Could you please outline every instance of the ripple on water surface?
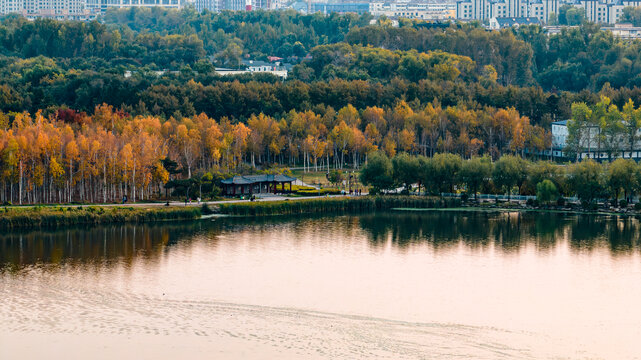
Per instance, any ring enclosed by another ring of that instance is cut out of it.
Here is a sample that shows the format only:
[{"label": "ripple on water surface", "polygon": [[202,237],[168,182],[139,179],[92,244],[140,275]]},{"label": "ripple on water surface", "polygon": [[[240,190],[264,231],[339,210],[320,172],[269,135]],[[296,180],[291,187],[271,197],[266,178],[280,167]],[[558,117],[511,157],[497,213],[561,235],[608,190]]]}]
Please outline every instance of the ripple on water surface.
[{"label": "ripple on water surface", "polygon": [[560,358],[636,358],[641,349],[636,340],[641,334],[641,312],[636,304],[641,295],[638,221],[630,219],[568,217],[525,214],[464,214],[435,212],[418,214],[375,214],[301,219],[238,220],[141,226],[120,226],[0,235],[0,358],[48,356],[55,358],[212,358],[305,358],[342,359],[364,358],[415,359],[424,358],[537,359]]}]

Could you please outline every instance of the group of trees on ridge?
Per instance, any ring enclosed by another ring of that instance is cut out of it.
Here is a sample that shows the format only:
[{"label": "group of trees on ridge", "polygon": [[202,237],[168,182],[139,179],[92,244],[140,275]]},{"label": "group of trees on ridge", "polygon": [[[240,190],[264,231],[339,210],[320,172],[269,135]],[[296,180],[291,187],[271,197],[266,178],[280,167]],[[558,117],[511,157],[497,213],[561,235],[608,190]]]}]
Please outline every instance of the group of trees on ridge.
[{"label": "group of trees on ridge", "polygon": [[[86,201],[114,200],[127,193],[131,199],[147,198],[180,179],[207,175],[210,184],[218,172],[242,172],[246,166],[301,165],[308,167],[358,167],[378,150],[393,158],[399,153],[428,156],[440,153],[457,153],[465,159],[485,155],[496,159],[505,154],[536,154],[550,146],[549,123],[572,117],[570,149],[578,153],[585,142],[579,139],[587,123],[599,127],[598,149],[638,128],[638,109],[629,103],[641,104],[641,41],[617,39],[589,22],[550,36],[537,26],[488,32],[476,24],[451,24],[444,29],[422,21],[402,20],[399,29],[381,24],[369,25],[369,15],[304,15],[293,12],[246,12],[198,13],[189,7],[181,10],[155,9],[110,10],[100,22],[39,20],[31,21],[11,14],[0,19],[0,178],[3,201],[21,202]],[[263,59],[276,54],[296,64],[285,81],[266,74],[222,77],[214,73],[214,66],[235,64],[243,58]]]},{"label": "group of trees on ridge", "polygon": [[[397,29],[385,24],[369,25],[370,15],[357,16],[353,14],[325,16],[321,14],[302,15],[293,11],[275,12],[246,12],[198,13],[190,9],[177,10],[159,9],[111,10],[103,19],[106,25],[124,33],[130,31],[135,34],[156,33],[171,35],[195,35],[202,41],[205,52],[210,56],[223,53],[231,46],[236,46],[242,54],[258,59],[264,59],[268,56],[300,56],[318,46],[343,42],[393,50],[427,52],[436,50],[469,57],[478,65],[479,70],[489,64],[497,70],[499,84],[520,86],[539,85],[546,90],[562,90],[579,91],[585,89],[597,91],[607,82],[615,88],[641,85],[639,69],[641,41],[616,39],[610,32],[600,30],[598,25],[583,22],[576,28],[563,29],[559,34],[548,35],[540,26],[528,26],[498,31],[486,31],[478,23],[466,24],[452,23],[449,28],[433,27],[427,22],[404,20]],[[558,16],[561,20],[566,14],[562,11]]]},{"label": "group of trees on ridge", "polygon": [[[423,104],[437,100],[444,106],[462,105],[477,109],[486,106],[501,108],[513,107],[539,125],[547,126],[551,120],[568,118],[573,102],[597,103],[602,92],[621,108],[629,98],[641,104],[641,91],[638,87],[640,42],[620,40],[588,23],[549,37],[539,26],[488,32],[472,24],[453,24],[447,28],[431,28],[427,22],[403,21],[400,28],[368,24],[367,18],[350,15],[304,15],[291,12],[250,12],[197,13],[191,10],[130,9],[112,11],[103,19],[105,24],[47,20],[30,21],[14,15],[3,17],[0,24],[0,111],[54,112],[63,105],[79,111],[92,112],[95,106],[105,103],[118,107],[132,114],[181,118],[203,113],[216,118],[225,116],[243,121],[259,112],[278,117],[293,109],[297,111],[314,110],[315,106],[343,107],[350,103],[359,108],[370,106],[391,107],[400,99]],[[285,82],[267,75],[224,78],[214,73],[214,62],[229,62],[228,54],[257,59],[276,54],[263,46],[303,43],[301,52],[312,56],[308,60],[301,57]],[[221,32],[235,40],[213,40]],[[230,41],[242,50],[226,51]],[[171,70],[160,76],[152,70]],[[123,77],[126,70],[133,72],[131,77]]]},{"label": "group of trees on ridge", "polygon": [[477,193],[502,194],[509,194],[536,195],[539,200],[547,203],[556,202],[565,203],[558,198],[570,196],[577,196],[585,206],[591,206],[599,199],[613,199],[618,206],[618,199],[625,200],[627,205],[635,194],[641,193],[641,165],[630,159],[619,159],[607,164],[600,164],[591,159],[567,165],[556,164],[549,161],[532,161],[513,155],[504,155],[495,162],[489,157],[473,157],[464,161],[458,154],[440,153],[430,158],[419,155],[414,157],[406,153],[401,153],[390,159],[384,152],[377,152],[371,155],[368,162],[361,171],[361,180],[364,184],[372,186],[373,193],[403,187],[407,193],[415,185],[419,186],[416,190],[430,194],[448,193],[463,189],[471,197],[476,198]]},{"label": "group of trees on ridge", "polygon": [[[540,158],[543,150],[549,149],[550,139],[546,132],[513,109],[486,109],[478,111],[457,107],[444,107],[431,103],[417,111],[401,100],[390,110],[370,106],[359,110],[350,105],[336,111],[329,109],[323,113],[291,111],[279,119],[262,114],[250,117],[246,123],[223,118],[216,120],[204,114],[167,120],[151,116],[132,116],[107,105],[98,106],[92,116],[65,108],[46,118],[42,113],[0,113],[0,200],[17,203],[85,201],[114,201],[126,195],[133,200],[157,197],[181,179],[205,181],[212,192],[215,181],[229,174],[246,172],[258,167],[303,166],[307,169],[358,168],[367,163],[362,173],[366,174],[383,159],[390,159],[394,169],[408,161],[454,169],[460,167],[461,159],[477,159],[469,163],[478,167],[494,160],[499,175],[508,173],[500,165],[511,154],[521,157]],[[571,138],[585,127],[584,119],[603,127],[602,138],[604,149],[611,137],[632,134],[637,141],[637,131],[641,126],[641,109],[629,103],[620,111],[605,98],[592,108],[582,103],[575,103],[573,119],[568,122]],[[438,168],[410,169],[403,170],[385,178],[387,170],[373,170],[373,176],[383,179],[381,184],[371,180],[363,180],[379,189],[415,183],[442,183],[430,191],[452,191],[456,179],[465,175],[450,173],[442,174],[440,180],[425,180],[439,173]],[[497,187],[488,191],[508,190],[515,186],[531,192],[540,181],[530,181],[529,191],[516,182],[504,189],[502,180],[495,178],[493,182]],[[555,178],[554,185],[563,194],[582,191],[578,187],[568,191],[568,185]],[[526,160],[510,160],[520,169]]]},{"label": "group of trees on ridge", "polygon": [[[47,58],[13,59],[0,57],[0,112],[36,112],[41,109],[48,114],[63,106],[79,111],[91,112],[98,104],[107,103],[135,115],[152,115],[166,118],[190,116],[204,112],[209,116],[219,118],[224,116],[245,120],[253,114],[264,113],[271,116],[281,116],[290,110],[305,111],[330,106],[336,109],[351,104],[359,108],[370,106],[393,107],[397,101],[403,99],[409,103],[424,104],[437,100],[444,106],[462,105],[466,107],[478,109],[486,106],[500,108],[514,107],[537,124],[546,125],[553,119],[569,117],[571,103],[579,101],[594,103],[598,101],[599,93],[547,93],[536,87],[508,87],[492,82],[493,72],[490,67],[485,75],[466,72],[456,75],[466,67],[453,65],[448,58],[457,59],[455,55],[445,54],[438,64],[423,67],[424,74],[434,77],[412,81],[399,77],[383,82],[361,76],[351,79],[337,78],[313,81],[289,80],[283,82],[269,75],[246,75],[233,78],[223,78],[212,73],[194,73],[193,69],[159,76],[151,71],[137,71],[127,78],[120,72],[97,72],[93,70],[64,69],[67,65]],[[641,103],[641,89],[608,89],[607,94],[614,103],[624,103],[630,98]],[[293,76],[300,70],[308,75],[315,72],[311,67],[294,69]],[[439,74],[434,70],[438,67],[449,69],[450,73]],[[331,72],[340,74],[345,69],[334,66]],[[428,58],[430,54],[416,54]],[[475,81],[464,81],[464,76]],[[464,57],[459,64],[466,64]]]},{"label": "group of trees on ridge", "polygon": [[[22,202],[89,201],[112,201],[126,194],[132,199],[145,199],[160,192],[172,173],[188,179],[209,172],[224,174],[246,171],[245,166],[269,168],[274,165],[287,166],[301,165],[308,169],[358,167],[365,162],[370,154],[380,149],[390,156],[400,152],[431,156],[438,152],[455,152],[466,158],[480,154],[496,157],[503,153],[536,154],[549,147],[549,137],[541,127],[532,124],[514,109],[494,109],[472,110],[461,107],[444,107],[431,103],[423,108],[415,110],[402,100],[389,110],[373,106],[358,110],[350,104],[336,111],[328,107],[323,113],[290,111],[280,119],[263,114],[253,115],[245,122],[233,121],[225,117],[216,120],[203,114],[177,119],[171,117],[167,120],[152,116],[132,116],[107,104],[96,107],[93,116],[63,108],[46,117],[42,113],[0,113],[0,201]],[[172,169],[168,167],[167,160],[178,162]]]}]

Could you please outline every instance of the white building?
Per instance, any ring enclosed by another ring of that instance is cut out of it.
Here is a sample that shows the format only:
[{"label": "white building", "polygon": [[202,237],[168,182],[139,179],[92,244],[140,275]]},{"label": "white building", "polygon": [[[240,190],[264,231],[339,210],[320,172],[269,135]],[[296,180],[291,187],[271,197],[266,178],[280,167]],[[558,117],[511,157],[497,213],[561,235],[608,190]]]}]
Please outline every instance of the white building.
[{"label": "white building", "polygon": [[156,7],[179,8],[182,6],[182,0],[86,0],[88,7],[92,8],[97,7],[102,11],[104,11],[109,8],[120,8],[143,7]]},{"label": "white building", "polygon": [[546,24],[549,20],[551,14],[553,13],[558,16],[559,12],[559,0],[536,0],[528,3],[527,17],[537,17],[542,24]]},{"label": "white building", "polygon": [[288,77],[288,67],[292,66],[289,64],[284,64],[279,61],[269,62],[260,61],[252,60],[243,60],[241,64],[245,65],[246,69],[242,70],[222,68],[216,68],[215,71],[218,75],[226,76],[229,75],[250,74],[257,73],[268,73],[273,75],[278,76],[284,79]]},{"label": "white building", "polygon": [[216,74],[223,76],[236,75],[246,74],[261,73],[267,73],[286,79],[288,75],[288,70],[275,70],[272,68],[264,68],[259,69],[255,68],[252,70],[238,70],[222,68],[216,68],[215,70]]},{"label": "white building", "polygon": [[489,22],[489,28],[495,30],[503,29],[504,28],[517,27],[525,25],[541,25],[539,18],[535,17],[492,17]]},{"label": "white building", "polygon": [[586,19],[592,22],[599,23],[614,24],[618,22],[623,13],[623,8],[632,6],[633,7],[641,6],[641,1],[637,0],[618,0],[614,1],[602,0],[579,0],[574,6],[584,9]]},{"label": "white building", "polygon": [[551,126],[552,140],[552,157],[565,157],[563,151],[566,145],[568,136],[567,123],[568,120],[559,121],[553,122]]},{"label": "white building", "polygon": [[369,4],[369,12],[375,16],[385,16],[389,18],[407,18],[414,19],[437,20],[455,19],[456,15],[456,4],[452,3],[404,2],[374,2]]},{"label": "white building", "polygon": [[[244,10],[249,11],[256,10],[260,9],[269,10],[279,9],[283,7],[283,0],[219,0],[216,5],[217,6],[216,10]],[[196,0],[195,0],[195,4],[197,4],[199,0]],[[195,5],[198,10],[199,5]],[[209,6],[208,9],[213,10]],[[208,1],[206,0],[200,0],[201,1]]]},{"label": "white building", "polygon": [[463,20],[471,20],[488,21],[492,18],[530,18],[534,17],[538,18],[541,23],[546,24],[552,12],[558,14],[559,4],[559,0],[459,0],[456,4],[456,18]]},{"label": "white building", "polygon": [[199,13],[206,9],[212,12],[216,12],[220,10],[221,10],[221,1],[219,0],[195,0],[193,3],[195,8]]},{"label": "white building", "polygon": [[[542,24],[547,24],[552,13],[559,15],[560,0],[459,0],[456,4],[456,18],[462,20],[471,20],[488,21],[492,18],[509,17],[535,17],[539,19]],[[577,0],[572,2],[568,1],[566,3],[574,6],[583,9],[586,19],[591,22],[607,24],[616,24],[622,15],[624,7],[637,7],[641,6],[641,0]]]},{"label": "white building", "polygon": [[90,20],[94,19],[101,13],[110,8],[149,7],[157,7],[180,8],[182,4],[182,0],[0,0],[0,15],[15,13],[22,15],[29,19],[42,18],[52,18],[62,20]]},{"label": "white building", "polygon": [[[637,130],[632,146],[628,134],[622,134],[610,139],[606,138],[600,140],[599,129],[596,125],[591,125],[583,128],[581,137],[579,140],[579,148],[582,150],[576,156],[582,159],[593,159],[597,161],[606,161],[618,158],[641,160],[641,130]],[[559,158],[567,158],[568,156],[566,148],[569,134],[567,126],[568,120],[552,122],[551,132],[552,134],[552,156]]]},{"label": "white building", "polygon": [[61,20],[87,20],[95,18],[97,14],[92,12],[87,6],[86,0],[0,0],[0,15],[15,13],[30,19],[41,17],[51,18]]},{"label": "white building", "polygon": [[611,32],[614,36],[626,39],[641,39],[641,27],[635,27],[631,24],[615,24],[615,26],[611,28],[604,28]]}]

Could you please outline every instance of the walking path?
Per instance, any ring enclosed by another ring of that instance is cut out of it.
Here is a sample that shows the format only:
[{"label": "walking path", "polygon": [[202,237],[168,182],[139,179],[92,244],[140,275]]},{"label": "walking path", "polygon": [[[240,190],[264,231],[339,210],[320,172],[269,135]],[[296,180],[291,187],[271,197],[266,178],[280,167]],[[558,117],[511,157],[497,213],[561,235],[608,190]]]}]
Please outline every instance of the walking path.
[{"label": "walking path", "polygon": [[[58,204],[40,205],[43,206],[47,206],[56,207],[60,206],[85,207],[95,206],[106,207],[150,207],[165,206],[166,202],[140,202],[132,203],[128,202],[124,204],[119,203],[115,204],[103,204],[99,203],[91,204]],[[289,197],[278,195],[268,195],[260,198],[256,197],[254,201],[257,202],[280,201],[288,200],[293,201],[309,199],[347,197],[350,195],[339,195],[295,197]],[[230,203],[235,203],[250,202],[250,200],[244,200],[236,199],[232,200],[210,201],[201,201],[200,204],[192,199],[191,203],[186,203],[183,201],[170,201],[168,206],[200,206],[204,204],[210,205],[214,205]],[[6,206],[9,208],[25,208],[37,206],[38,205],[24,205],[20,206]]]}]

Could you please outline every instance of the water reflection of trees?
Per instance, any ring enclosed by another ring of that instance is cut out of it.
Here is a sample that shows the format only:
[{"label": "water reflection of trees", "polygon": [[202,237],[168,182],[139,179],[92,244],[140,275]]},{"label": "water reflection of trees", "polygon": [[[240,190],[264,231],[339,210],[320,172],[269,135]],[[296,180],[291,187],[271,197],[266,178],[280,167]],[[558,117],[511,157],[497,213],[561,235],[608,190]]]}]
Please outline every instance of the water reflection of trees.
[{"label": "water reflection of trees", "polygon": [[613,254],[619,254],[628,253],[639,249],[640,224],[638,219],[628,217],[606,216],[578,216],[572,224],[571,229],[570,244],[572,249],[578,251],[590,251],[607,246]]},{"label": "water reflection of trees", "polygon": [[79,263],[102,262],[116,259],[125,262],[130,262],[137,257],[144,259],[152,259],[159,256],[166,248],[185,239],[190,239],[193,234],[202,228],[202,224],[197,222],[187,222],[183,223],[167,223],[151,225],[118,225],[95,227],[77,227],[54,230],[23,232],[17,232],[0,235],[0,268],[19,269],[26,265],[41,264]]},{"label": "water reflection of trees", "polygon": [[484,248],[491,244],[507,252],[517,251],[525,245],[534,245],[538,251],[549,251],[561,240],[567,237],[571,248],[578,251],[588,251],[598,248],[609,248],[613,254],[620,254],[639,249],[640,226],[638,219],[618,217],[567,215],[559,213],[499,212],[457,212],[435,211],[431,212],[373,214],[365,215],[360,218],[360,224],[373,246],[380,246],[390,239],[395,246],[404,247],[421,242],[427,242],[437,250],[443,250],[462,243],[471,248]]},{"label": "water reflection of trees", "polygon": [[267,235],[284,227],[300,241],[316,233],[330,234],[327,241],[356,241],[364,236],[373,247],[384,247],[390,240],[393,246],[403,249],[424,242],[440,252],[461,244],[473,249],[483,249],[492,246],[505,252],[515,252],[527,245],[532,245],[539,251],[547,251],[566,238],[572,251],[587,252],[607,248],[614,256],[640,250],[641,223],[637,219],[608,216],[584,216],[553,213],[538,213],[458,212],[436,211],[433,212],[374,213],[357,216],[324,216],[253,218],[229,218],[213,221],[162,223],[146,225],[118,225],[88,228],[69,228],[52,231],[37,231],[0,234],[0,269],[18,269],[31,264],[91,263],[102,264],[111,261],[130,263],[135,260],[154,261],[176,245],[187,246],[196,241],[206,241],[211,247],[216,245],[220,234],[252,233],[251,238],[260,241]]}]

